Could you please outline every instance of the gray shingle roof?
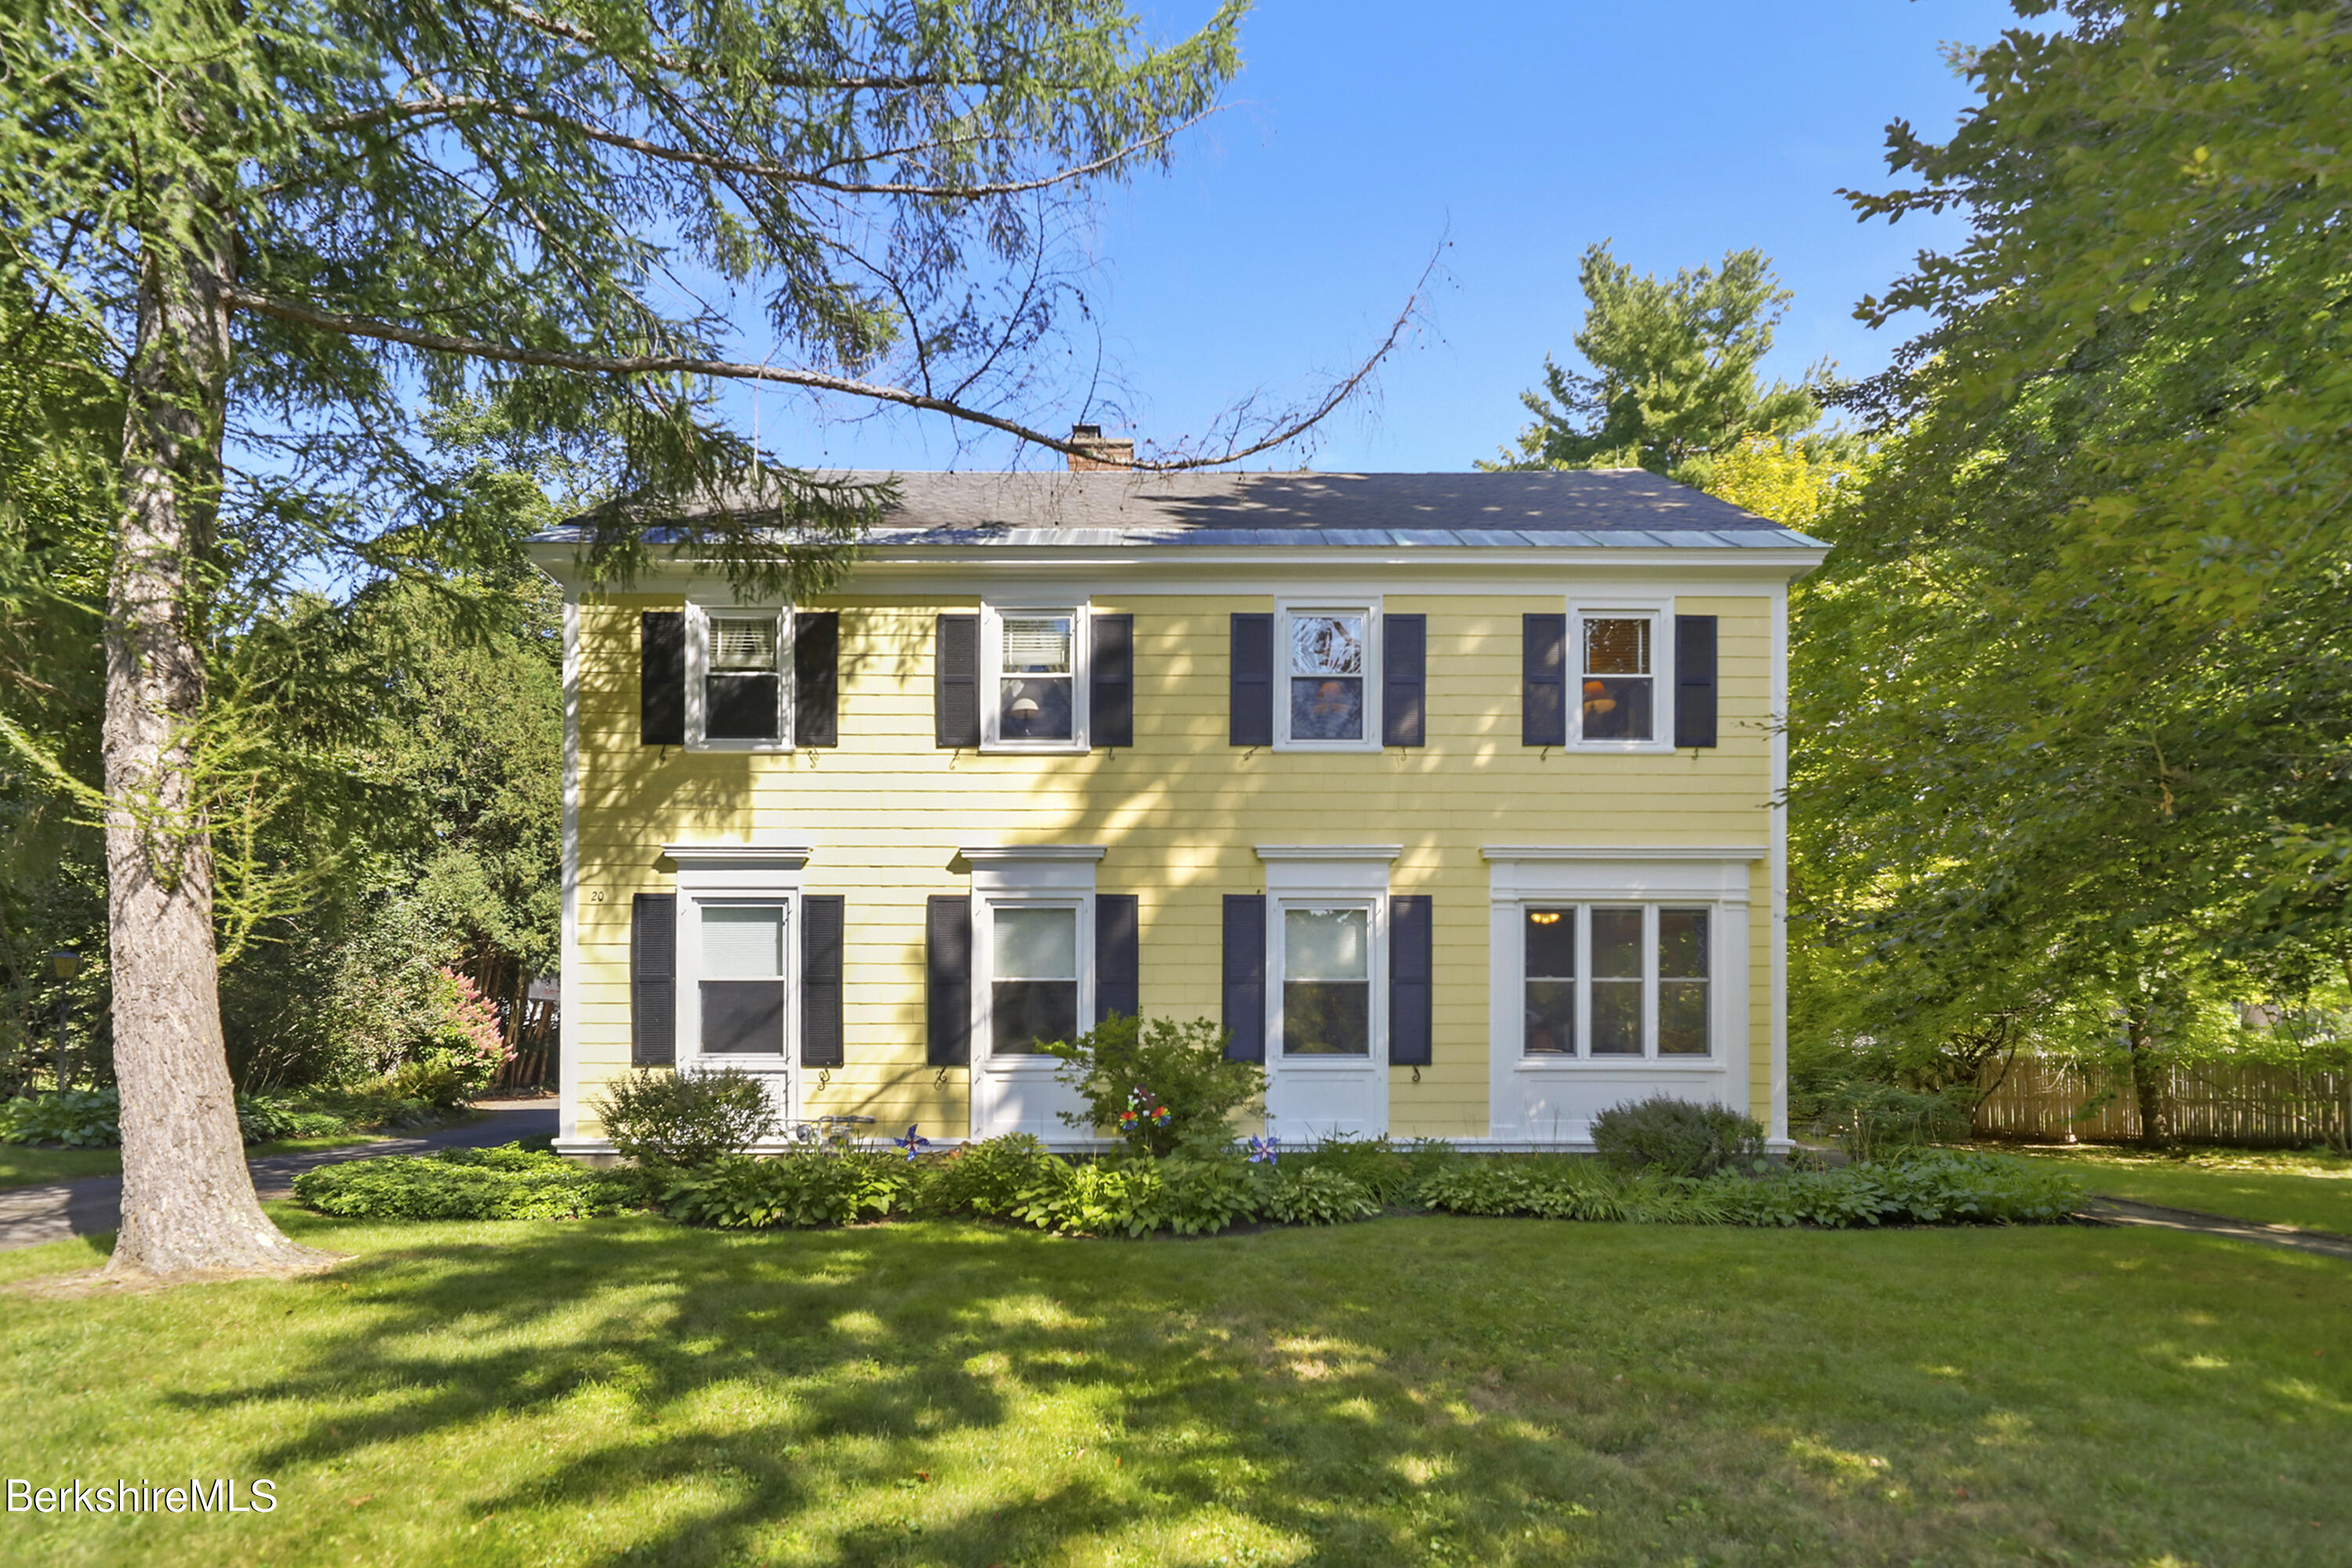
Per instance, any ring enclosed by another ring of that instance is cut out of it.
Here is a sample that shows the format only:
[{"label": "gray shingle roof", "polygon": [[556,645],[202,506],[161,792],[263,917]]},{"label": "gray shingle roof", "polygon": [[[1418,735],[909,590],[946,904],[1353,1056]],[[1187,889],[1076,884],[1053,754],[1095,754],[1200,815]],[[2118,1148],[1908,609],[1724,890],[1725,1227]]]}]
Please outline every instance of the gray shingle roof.
[{"label": "gray shingle roof", "polygon": [[[1526,473],[1306,473],[968,472],[858,473],[841,478],[896,482],[900,500],[867,542],[889,544],[1077,546],[1160,545],[1389,547],[1479,547],[1822,548],[1819,542],[1703,493],[1637,469]],[[568,526],[541,536],[551,543],[577,538],[580,532]]]}]

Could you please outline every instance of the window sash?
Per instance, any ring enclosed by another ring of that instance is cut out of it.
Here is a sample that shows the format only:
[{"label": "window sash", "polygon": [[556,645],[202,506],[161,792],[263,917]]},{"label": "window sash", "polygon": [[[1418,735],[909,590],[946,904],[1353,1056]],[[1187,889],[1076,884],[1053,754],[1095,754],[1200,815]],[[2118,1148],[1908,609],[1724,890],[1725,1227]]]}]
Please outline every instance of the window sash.
[{"label": "window sash", "polygon": [[1579,735],[1582,740],[1647,742],[1656,739],[1655,687],[1655,618],[1648,615],[1592,614],[1580,616]]},{"label": "window sash", "polygon": [[1373,605],[1286,607],[1282,611],[1282,673],[1286,683],[1280,740],[1286,744],[1359,748],[1370,745],[1376,723],[1371,710],[1376,662],[1373,642],[1376,616]]},{"label": "window sash", "polygon": [[689,638],[687,740],[689,746],[730,749],[782,747],[789,734],[786,707],[789,692],[790,612],[775,608],[750,609],[689,605],[689,622],[696,629]]},{"label": "window sash", "polygon": [[1085,609],[1074,607],[988,610],[983,698],[983,744],[1018,749],[1072,750],[1084,744]]}]

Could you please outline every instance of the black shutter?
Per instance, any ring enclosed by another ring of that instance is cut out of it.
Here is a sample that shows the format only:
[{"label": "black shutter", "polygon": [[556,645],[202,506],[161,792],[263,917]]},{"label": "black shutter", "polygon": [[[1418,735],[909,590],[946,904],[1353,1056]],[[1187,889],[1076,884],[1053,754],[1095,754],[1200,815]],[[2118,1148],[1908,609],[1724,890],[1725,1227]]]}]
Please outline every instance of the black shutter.
[{"label": "black shutter", "polygon": [[659,611],[641,614],[641,743],[645,745],[684,745],[686,737],[686,616],[682,611]]},{"label": "black shutter", "polygon": [[1563,615],[1527,615],[1523,616],[1523,744],[1530,746],[1565,746],[1567,739],[1565,648],[1567,617]]},{"label": "black shutter", "polygon": [[631,1038],[633,1065],[639,1067],[669,1066],[676,1062],[676,989],[677,900],[674,894],[637,894],[632,900],[631,950]]},{"label": "black shutter", "polygon": [[935,655],[935,745],[943,748],[973,748],[982,743],[979,700],[980,635],[978,616],[941,615],[937,619]]},{"label": "black shutter", "polygon": [[1260,614],[1232,614],[1230,627],[1230,742],[1234,746],[1271,746],[1274,729],[1274,616]]},{"label": "black shutter", "polygon": [[1383,616],[1383,668],[1382,745],[1418,748],[1425,743],[1424,706],[1426,638],[1425,616],[1419,615]]},{"label": "black shutter", "polygon": [[1390,930],[1391,933],[1389,1022],[1391,1066],[1426,1066],[1432,1062],[1433,1031],[1433,902],[1428,895],[1392,896],[1390,900]]},{"label": "black shutter", "polygon": [[841,895],[804,895],[802,900],[802,976],[803,1022],[800,1055],[803,1068],[834,1068],[845,1065],[843,1010],[845,897]]},{"label": "black shutter", "polygon": [[1093,747],[1131,747],[1133,743],[1133,616],[1128,615],[1092,616],[1092,641],[1089,682],[1089,740]]},{"label": "black shutter", "polygon": [[1223,899],[1223,1011],[1228,1037],[1225,1054],[1228,1060],[1265,1061],[1266,901],[1265,895],[1228,895]]},{"label": "black shutter", "polygon": [[961,895],[932,895],[928,901],[927,939],[927,1064],[934,1067],[964,1066],[970,1063],[971,963],[971,924],[970,899]]},{"label": "black shutter", "polygon": [[794,743],[796,747],[836,747],[838,743],[839,615],[834,612],[795,614],[794,673]]},{"label": "black shutter", "polygon": [[1096,1003],[1094,1022],[1098,1024],[1114,1013],[1131,1017],[1139,1016],[1139,896],[1131,894],[1099,894],[1096,900]]},{"label": "black shutter", "polygon": [[1675,747],[1717,747],[1717,617],[1711,616],[1675,616],[1676,682],[1674,724]]}]

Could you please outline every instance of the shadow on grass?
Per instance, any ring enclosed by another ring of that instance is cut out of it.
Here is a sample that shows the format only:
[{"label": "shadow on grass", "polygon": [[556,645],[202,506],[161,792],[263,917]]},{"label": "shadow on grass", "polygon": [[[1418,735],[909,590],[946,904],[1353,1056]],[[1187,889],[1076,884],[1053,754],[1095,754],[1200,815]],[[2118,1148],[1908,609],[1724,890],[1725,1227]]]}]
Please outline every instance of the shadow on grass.
[{"label": "shadow on grass", "polygon": [[[2106,1503],[2059,1521],[2055,1502],[2174,1423],[2162,1405],[2120,1418],[2085,1352],[2105,1343],[2124,1367],[2146,1352],[2111,1325],[2053,1332],[2008,1392],[1967,1384],[2014,1339],[2035,1279],[2085,1279],[2078,1256],[2053,1237],[1759,1236],[1500,1221],[1410,1220],[1185,1243],[1087,1243],[945,1222],[837,1232],[719,1236],[646,1219],[394,1232],[286,1215],[299,1240],[362,1251],[332,1276],[284,1287],[308,1300],[269,1375],[161,1397],[184,1418],[261,1412],[272,1436],[248,1456],[254,1473],[303,1473],[385,1455],[421,1472],[492,1443],[509,1451],[442,1493],[481,1524],[541,1520],[567,1560],[607,1563],[1016,1564],[1112,1561],[1348,1565],[1396,1563],[2032,1561],[2043,1551],[2120,1563],[2193,1542],[2165,1501]],[[2242,1463],[2252,1408],[2207,1411],[2205,1435],[2166,1456],[2167,1485],[2211,1512],[2210,1478]],[[2265,1465],[2317,1466],[2352,1423],[2316,1409]],[[2065,1429],[2079,1401],[2126,1436],[2063,1447],[2033,1428]],[[2230,1258],[2196,1298],[2284,1272]],[[1949,1292],[1987,1266],[2018,1274],[1964,1304]],[[453,1522],[446,1560],[529,1560],[477,1552]],[[2243,1516],[2223,1512],[2208,1528],[2245,1544]],[[2097,1237],[2084,1257],[2137,1245]],[[2211,1373],[2176,1380],[2200,1399]]]}]

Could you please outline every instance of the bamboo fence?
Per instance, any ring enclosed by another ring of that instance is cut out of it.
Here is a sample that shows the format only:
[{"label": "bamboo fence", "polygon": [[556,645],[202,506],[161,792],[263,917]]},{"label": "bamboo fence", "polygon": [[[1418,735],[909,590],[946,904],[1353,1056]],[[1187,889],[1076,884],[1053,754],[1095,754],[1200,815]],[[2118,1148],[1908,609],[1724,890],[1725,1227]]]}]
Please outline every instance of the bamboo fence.
[{"label": "bamboo fence", "polygon": [[[2221,1060],[2172,1064],[2161,1069],[2176,1141],[2250,1146],[2299,1147],[2326,1142],[2343,1148],[2352,1129],[2352,1071],[2260,1062]],[[2127,1072],[2104,1073],[2046,1058],[2020,1055],[2003,1070],[1998,1062],[1988,1067],[1986,1079],[1998,1081],[1975,1110],[1973,1130],[1977,1137],[2037,1142],[2129,1142],[2141,1136],[2137,1100]]]}]

